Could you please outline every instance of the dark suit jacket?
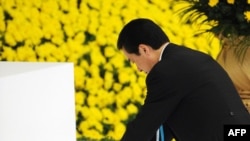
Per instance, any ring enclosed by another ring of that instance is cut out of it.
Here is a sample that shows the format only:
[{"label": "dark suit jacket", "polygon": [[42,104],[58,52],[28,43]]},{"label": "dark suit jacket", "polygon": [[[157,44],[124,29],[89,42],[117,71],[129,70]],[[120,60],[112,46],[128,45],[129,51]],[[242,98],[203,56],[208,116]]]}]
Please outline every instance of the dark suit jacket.
[{"label": "dark suit jacket", "polygon": [[163,124],[166,137],[174,136],[177,141],[223,141],[223,124],[250,124],[250,116],[242,102],[232,82],[227,74],[219,64],[209,55],[184,47],[173,44],[169,44],[165,49],[161,60],[150,71],[146,79],[147,88],[148,92],[145,101],[136,118],[127,125],[127,129],[121,141],[146,141],[155,140],[154,135],[161,124]]}]

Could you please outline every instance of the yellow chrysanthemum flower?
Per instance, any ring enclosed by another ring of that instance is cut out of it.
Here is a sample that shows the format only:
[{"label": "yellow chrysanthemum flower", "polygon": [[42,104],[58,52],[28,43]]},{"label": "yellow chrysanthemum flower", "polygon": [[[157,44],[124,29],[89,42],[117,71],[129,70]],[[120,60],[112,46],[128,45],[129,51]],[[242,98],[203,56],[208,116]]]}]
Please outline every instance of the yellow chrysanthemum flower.
[{"label": "yellow chrysanthemum flower", "polygon": [[106,46],[108,47],[105,47],[104,51],[104,55],[107,57],[111,57],[115,55],[116,53],[116,52],[115,48],[111,46]]},{"label": "yellow chrysanthemum flower", "polygon": [[118,107],[120,107],[124,106],[127,102],[131,100],[132,96],[132,89],[129,87],[125,87],[124,89],[116,94],[116,100],[115,101]]},{"label": "yellow chrysanthemum flower", "polygon": [[83,105],[85,101],[85,94],[81,91],[79,91],[75,93],[75,103],[78,105]]},{"label": "yellow chrysanthemum flower", "polygon": [[107,124],[112,124],[117,122],[118,120],[119,122],[119,118],[117,118],[118,116],[114,113],[110,110],[112,109],[107,108],[103,108],[102,110],[103,118],[103,122]]},{"label": "yellow chrysanthemum flower", "polygon": [[22,46],[24,47],[19,47],[17,50],[17,56],[18,60],[25,61],[35,61],[37,60],[35,51],[31,48],[33,47],[26,46]]},{"label": "yellow chrysanthemum flower", "polygon": [[108,136],[113,137],[111,138],[118,141],[119,140],[121,140],[122,136],[124,133],[126,129],[126,128],[124,124],[120,122],[118,122],[114,124],[114,131],[110,132],[109,132]]},{"label": "yellow chrysanthemum flower", "polygon": [[119,83],[114,83],[113,85],[113,89],[117,92],[121,91],[123,85]]},{"label": "yellow chrysanthemum flower", "polygon": [[[91,119],[95,119],[93,120],[100,122],[98,121],[102,121],[103,117],[101,109],[100,109],[97,107],[90,107],[89,109],[90,113],[89,118]],[[103,129],[99,129],[100,131]]]},{"label": "yellow chrysanthemum flower", "polygon": [[216,6],[218,4],[219,0],[209,0],[209,1],[208,5],[212,7]]},{"label": "yellow chrysanthemum flower", "polygon": [[244,12],[245,17],[248,22],[250,22],[250,11],[245,11],[247,12]]},{"label": "yellow chrysanthemum flower", "polygon": [[105,89],[99,89],[97,92],[97,98],[99,102],[97,104],[98,108],[104,108],[109,106],[113,104],[115,100],[115,95],[113,91],[108,91]]},{"label": "yellow chrysanthemum flower", "polygon": [[138,111],[137,105],[136,107],[135,105],[131,103],[132,104],[129,104],[126,108],[129,114],[136,114]]},{"label": "yellow chrysanthemum flower", "polygon": [[85,137],[87,137],[93,139],[99,140],[103,138],[103,135],[101,133],[103,129],[103,127],[100,122],[97,121],[93,119],[88,119],[80,123],[79,128],[80,131],[82,131],[82,135]]},{"label": "yellow chrysanthemum flower", "polygon": [[3,52],[1,53],[2,57],[3,58],[7,60],[8,61],[16,61],[17,60],[16,51],[9,47],[3,47]]},{"label": "yellow chrysanthemum flower", "polygon": [[97,105],[99,101],[98,101],[96,96],[92,95],[89,95],[87,98],[87,100],[88,106],[93,107]]},{"label": "yellow chrysanthemum flower", "polygon": [[234,4],[235,2],[235,0],[228,0],[226,1],[230,4]]},{"label": "yellow chrysanthemum flower", "polygon": [[7,44],[11,46],[15,46],[17,43],[15,40],[14,36],[11,34],[9,33],[11,32],[7,32],[4,37],[5,40]]},{"label": "yellow chrysanthemum flower", "polygon": [[126,121],[128,118],[128,111],[127,113],[126,109],[122,108],[118,108],[116,111],[116,112],[119,117],[121,121]]}]

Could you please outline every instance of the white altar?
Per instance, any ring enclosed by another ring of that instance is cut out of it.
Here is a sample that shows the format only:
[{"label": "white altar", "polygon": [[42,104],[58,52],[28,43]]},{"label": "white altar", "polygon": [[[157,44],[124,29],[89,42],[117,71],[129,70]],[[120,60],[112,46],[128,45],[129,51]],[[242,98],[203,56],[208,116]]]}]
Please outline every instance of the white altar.
[{"label": "white altar", "polygon": [[75,113],[74,80],[74,74],[73,63],[59,63],[17,62],[0,62],[0,141],[76,141]]}]

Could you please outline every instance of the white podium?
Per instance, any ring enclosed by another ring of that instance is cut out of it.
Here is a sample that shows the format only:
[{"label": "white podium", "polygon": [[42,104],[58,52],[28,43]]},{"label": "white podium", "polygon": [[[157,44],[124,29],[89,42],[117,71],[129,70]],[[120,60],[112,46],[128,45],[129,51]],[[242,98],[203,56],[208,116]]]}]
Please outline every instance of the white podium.
[{"label": "white podium", "polygon": [[34,62],[36,63],[24,62],[0,62],[0,141],[76,141],[75,112],[74,79],[73,63],[42,63]]}]

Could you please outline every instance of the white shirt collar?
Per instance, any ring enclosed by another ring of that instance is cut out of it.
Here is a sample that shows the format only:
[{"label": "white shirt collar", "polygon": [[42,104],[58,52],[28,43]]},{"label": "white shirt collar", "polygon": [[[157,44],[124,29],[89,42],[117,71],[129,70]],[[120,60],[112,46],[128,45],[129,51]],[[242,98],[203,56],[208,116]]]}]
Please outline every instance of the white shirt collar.
[{"label": "white shirt collar", "polygon": [[169,42],[168,42],[164,44],[159,48],[162,48],[159,59],[159,62],[162,58],[162,55],[165,49],[169,44]]}]

